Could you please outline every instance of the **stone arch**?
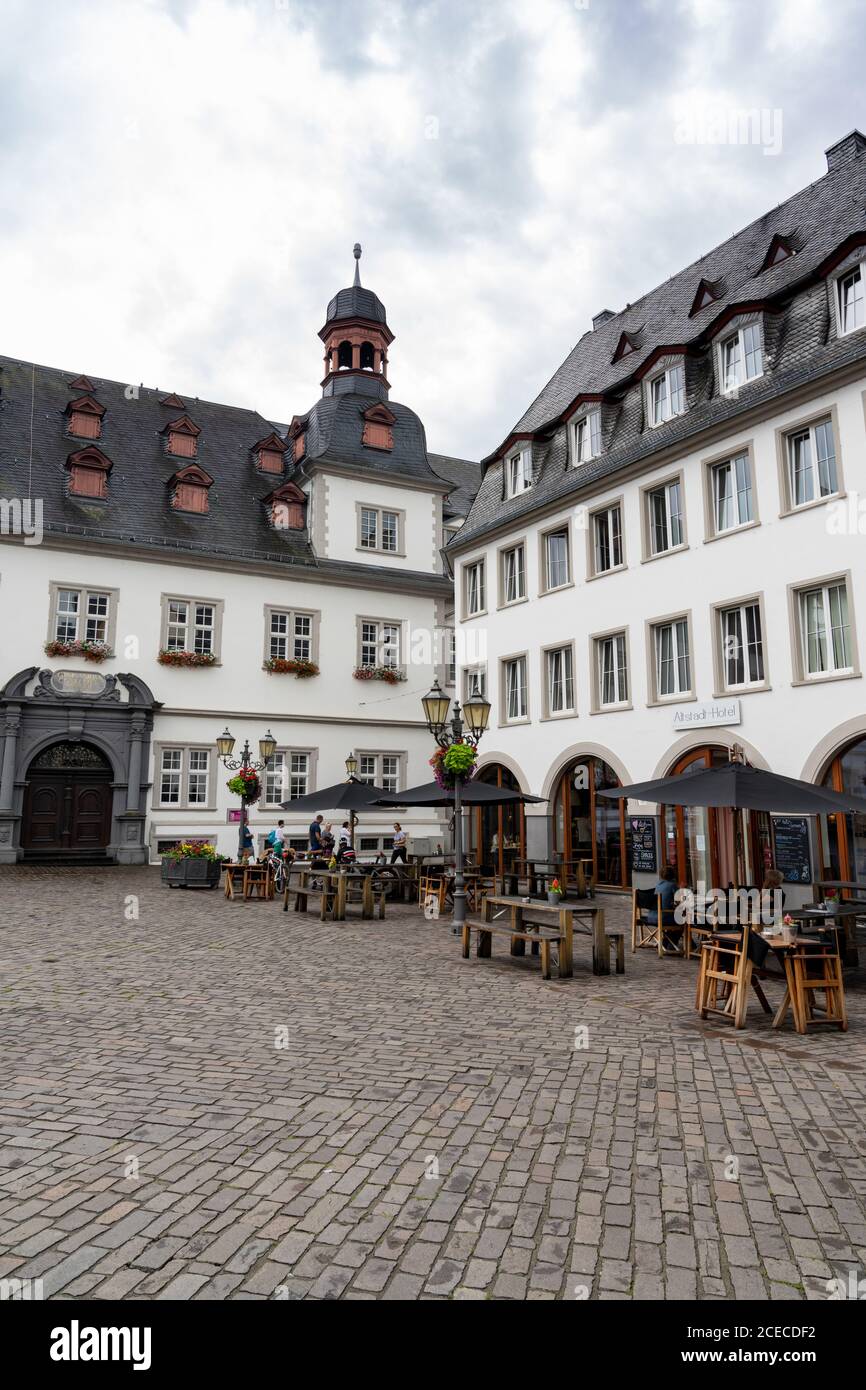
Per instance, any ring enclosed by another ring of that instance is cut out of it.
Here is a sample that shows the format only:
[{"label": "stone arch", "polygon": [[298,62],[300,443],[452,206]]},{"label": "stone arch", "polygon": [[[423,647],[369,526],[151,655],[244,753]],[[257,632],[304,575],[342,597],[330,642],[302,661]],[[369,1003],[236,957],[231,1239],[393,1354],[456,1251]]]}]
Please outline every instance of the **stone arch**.
[{"label": "stone arch", "polygon": [[767,771],[771,770],[766,759],[755,747],[741,736],[736,728],[714,727],[701,732],[693,731],[682,736],[672,744],[658,762],[649,780],[666,776],[678,760],[691,750],[715,744],[731,750],[735,744],[742,747],[748,762],[753,766]]},{"label": "stone arch", "polygon": [[520,790],[524,792],[531,792],[532,790],[520,766],[514,758],[509,755],[499,752],[486,752],[479,758],[478,767],[479,773],[489,766],[499,764],[506,768],[517,780]]},{"label": "stone arch", "polygon": [[839,725],[823,737],[808,755],[800,775],[801,779],[812,783],[818,783],[829,763],[850,744],[866,737],[866,714],[862,714]]},{"label": "stone arch", "polygon": [[560,753],[549,769],[539,795],[547,798],[551,798],[563,773],[570,764],[585,756],[595,757],[607,763],[617,775],[622,785],[628,785],[633,779],[621,759],[607,746],[587,741],[572,745]]}]

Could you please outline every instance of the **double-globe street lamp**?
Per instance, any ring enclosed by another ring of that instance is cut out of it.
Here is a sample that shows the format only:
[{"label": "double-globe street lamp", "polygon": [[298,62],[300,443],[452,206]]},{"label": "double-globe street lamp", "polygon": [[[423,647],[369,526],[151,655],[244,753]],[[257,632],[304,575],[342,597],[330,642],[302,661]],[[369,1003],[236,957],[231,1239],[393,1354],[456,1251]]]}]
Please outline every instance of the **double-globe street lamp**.
[{"label": "double-globe street lamp", "polygon": [[[468,744],[476,751],[481,738],[487,727],[491,708],[490,703],[480,694],[473,695],[463,703],[462,716],[459,702],[455,700],[453,714],[449,722],[450,698],[442,692],[437,679],[430,691],[422,700],[427,727],[439,747],[446,750],[454,744]],[[455,870],[453,932],[460,933],[466,916],[466,897],[464,875],[461,796],[464,777],[458,774],[454,778],[454,830]]]},{"label": "double-globe street lamp", "polygon": [[[216,740],[218,756],[227,770],[245,773],[249,771],[262,772],[275,754],[277,743],[269,729],[265,736],[259,740],[260,762],[252,759],[248,740],[245,741],[240,759],[231,757],[236,741],[227,727]],[[239,829],[238,854],[238,863],[243,859],[245,832],[248,822],[247,801],[242,795]]]}]

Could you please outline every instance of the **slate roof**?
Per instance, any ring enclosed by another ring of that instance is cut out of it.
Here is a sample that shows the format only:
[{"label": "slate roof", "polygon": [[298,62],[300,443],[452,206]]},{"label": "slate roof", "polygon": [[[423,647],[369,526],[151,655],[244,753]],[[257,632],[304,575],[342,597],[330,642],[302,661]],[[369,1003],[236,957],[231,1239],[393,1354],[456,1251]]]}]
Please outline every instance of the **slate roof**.
[{"label": "slate roof", "polygon": [[454,489],[446,499],[444,507],[444,517],[464,517],[468,514],[482,478],[481,465],[475,461],[436,454],[428,454],[428,460],[434,472],[441,478],[454,484]]},{"label": "slate roof", "polygon": [[[68,495],[66,459],[89,441],[67,434],[66,406],[82,392],[69,386],[80,374],[0,357],[0,497],[42,498],[45,532],[81,537],[84,543],[136,545],[146,550],[188,552],[314,570],[320,575],[371,580],[380,577],[387,588],[394,584],[392,568],[316,559],[307,531],[275,530],[269,524],[263,499],[293,473],[290,464],[283,479],[256,470],[251,452],[254,445],[272,432],[273,424],[257,412],[183,396],[184,411],[161,403],[167,393],[92,376],[93,395],[106,409],[96,446],[112,461],[106,502]],[[396,416],[394,457],[360,445],[363,422],[358,409],[370,407],[371,397],[344,396],[319,400],[309,413],[309,445],[316,448],[318,459],[356,468],[384,468],[441,490],[443,481],[428,465],[423,425],[409,408],[388,403]],[[169,481],[180,468],[194,460],[213,478],[207,513],[198,517],[171,507]],[[201,429],[195,460],[166,454],[164,427],[184,413]],[[450,592],[450,583],[442,576],[401,571],[405,580]]]},{"label": "slate roof", "polygon": [[[516,423],[508,441],[482,463],[488,467],[464,527],[450,545],[455,548],[493,528],[600,481],[628,465],[776,395],[866,355],[866,333],[837,340],[832,332],[826,283],[820,278],[832,257],[860,238],[866,242],[866,155],[861,153],[827,174],[581,338],[559,369]],[[766,303],[764,376],[742,389],[736,399],[719,395],[709,344],[723,314],[757,303]],[[644,427],[640,374],[660,348],[686,348],[687,411],[664,425],[650,430]],[[603,411],[604,448],[600,457],[578,469],[569,468],[563,416],[581,395],[605,395],[611,403]],[[531,490],[513,499],[503,499],[501,458],[509,440],[522,434],[532,437],[534,481]],[[797,249],[795,255],[762,269],[774,236],[783,236]],[[690,317],[700,281],[711,282],[719,297]],[[638,342],[637,350],[613,361],[624,332]]]},{"label": "slate roof", "polygon": [[360,285],[354,285],[338,292],[327,305],[326,324],[338,319],[360,317],[385,324],[387,321],[385,307],[374,292]]}]

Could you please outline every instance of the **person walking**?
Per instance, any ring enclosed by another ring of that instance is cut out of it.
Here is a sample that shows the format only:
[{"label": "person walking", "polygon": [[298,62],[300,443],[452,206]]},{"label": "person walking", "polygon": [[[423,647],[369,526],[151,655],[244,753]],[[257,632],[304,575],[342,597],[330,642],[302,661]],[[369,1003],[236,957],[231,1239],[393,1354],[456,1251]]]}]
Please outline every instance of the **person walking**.
[{"label": "person walking", "polygon": [[309,848],[315,855],[319,854],[321,847],[321,829],[323,821],[323,815],[319,813],[309,827]]},{"label": "person walking", "polygon": [[395,822],[393,827],[394,831],[392,855],[391,856],[391,865],[400,860],[404,865],[407,861],[407,837],[399,822]]}]

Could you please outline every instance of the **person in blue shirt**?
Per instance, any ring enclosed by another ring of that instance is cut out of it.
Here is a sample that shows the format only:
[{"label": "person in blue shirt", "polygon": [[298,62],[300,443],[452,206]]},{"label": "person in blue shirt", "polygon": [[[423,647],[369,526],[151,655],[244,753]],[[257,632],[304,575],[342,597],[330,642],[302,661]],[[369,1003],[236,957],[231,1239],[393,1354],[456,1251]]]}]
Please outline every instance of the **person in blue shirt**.
[{"label": "person in blue shirt", "polygon": [[[654,892],[660,900],[664,924],[674,924],[673,914],[676,904],[676,894],[677,890],[676,871],[673,866],[667,865],[663,871],[659,882],[655,885]],[[657,913],[655,909],[647,911],[647,920],[653,924],[657,923]]]},{"label": "person in blue shirt", "polygon": [[321,826],[323,822],[323,815],[319,814],[309,826],[309,842],[310,850],[317,854],[321,849]]}]

